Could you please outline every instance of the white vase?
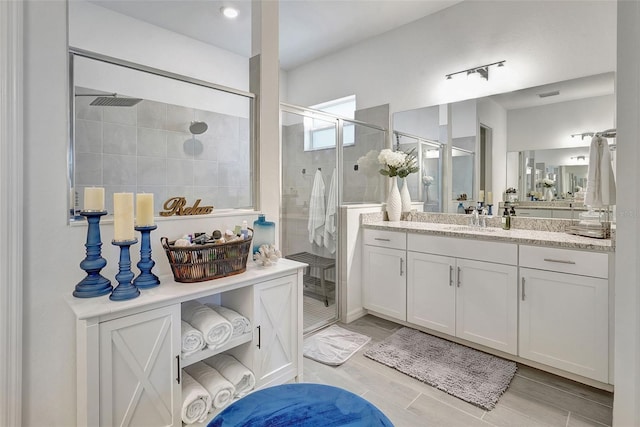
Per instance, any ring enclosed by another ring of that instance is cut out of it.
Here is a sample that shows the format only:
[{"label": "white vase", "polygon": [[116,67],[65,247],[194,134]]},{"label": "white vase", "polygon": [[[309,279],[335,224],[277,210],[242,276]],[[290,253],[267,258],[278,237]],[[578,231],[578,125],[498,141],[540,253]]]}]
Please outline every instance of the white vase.
[{"label": "white vase", "polygon": [[402,188],[400,192],[401,202],[401,212],[410,212],[411,210],[411,198],[407,182],[407,178],[403,178],[403,184]]},{"label": "white vase", "polygon": [[392,177],[392,181],[390,190],[388,196],[386,206],[387,215],[389,221],[399,221],[401,216],[401,212],[402,204],[400,193],[397,186],[397,177]]},{"label": "white vase", "polygon": [[545,201],[552,201],[554,198],[554,194],[552,188],[545,188],[545,192],[544,197]]}]

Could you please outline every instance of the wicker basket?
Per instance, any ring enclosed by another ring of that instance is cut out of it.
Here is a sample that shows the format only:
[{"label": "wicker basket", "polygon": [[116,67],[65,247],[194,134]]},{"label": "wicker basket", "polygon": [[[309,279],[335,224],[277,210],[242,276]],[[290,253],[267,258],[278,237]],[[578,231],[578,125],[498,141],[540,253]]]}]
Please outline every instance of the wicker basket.
[{"label": "wicker basket", "polygon": [[247,260],[251,249],[252,235],[249,239],[220,244],[208,243],[185,247],[178,247],[174,246],[175,241],[169,242],[165,236],[160,239],[167,255],[174,277],[175,281],[188,283],[205,281],[227,276],[243,273],[246,269]]}]

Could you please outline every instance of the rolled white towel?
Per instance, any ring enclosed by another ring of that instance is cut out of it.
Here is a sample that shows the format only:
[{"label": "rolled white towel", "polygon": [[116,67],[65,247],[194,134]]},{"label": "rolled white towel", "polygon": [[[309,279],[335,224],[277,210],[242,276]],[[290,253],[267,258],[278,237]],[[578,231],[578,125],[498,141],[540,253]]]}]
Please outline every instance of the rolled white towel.
[{"label": "rolled white towel", "polygon": [[192,326],[188,323],[183,320],[181,322],[181,350],[184,357],[189,356],[195,353],[205,347],[206,345],[202,332]]},{"label": "rolled white towel", "polygon": [[212,408],[221,409],[230,403],[235,393],[235,387],[228,380],[212,367],[202,362],[198,362],[185,368],[189,375],[190,375],[207,390],[212,399]]},{"label": "rolled white towel", "polygon": [[255,377],[253,373],[236,359],[232,355],[224,354],[219,354],[205,360],[204,362],[215,369],[234,385],[236,392],[235,397],[241,397],[245,395],[255,387]]},{"label": "rolled white towel", "polygon": [[199,302],[193,300],[182,303],[182,319],[203,333],[205,341],[210,348],[218,348],[226,343],[230,339],[233,328],[230,322],[210,308]]},{"label": "rolled white towel", "polygon": [[251,331],[251,324],[249,320],[244,316],[233,310],[227,307],[211,304],[205,304],[209,307],[225,318],[231,323],[233,328],[232,337],[236,337],[242,335]]},{"label": "rolled white towel", "polygon": [[182,395],[183,401],[181,414],[183,422],[187,424],[192,424],[198,422],[204,422],[211,408],[211,397],[205,388],[187,373],[183,371],[182,374]]}]

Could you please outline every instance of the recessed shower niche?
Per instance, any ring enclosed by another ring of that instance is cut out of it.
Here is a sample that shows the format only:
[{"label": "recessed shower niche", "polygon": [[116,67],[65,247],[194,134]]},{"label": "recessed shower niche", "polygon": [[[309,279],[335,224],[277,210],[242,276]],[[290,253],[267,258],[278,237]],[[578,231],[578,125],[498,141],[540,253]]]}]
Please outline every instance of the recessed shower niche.
[{"label": "recessed shower niche", "polygon": [[252,133],[254,98],[253,94],[111,58],[99,57],[83,52],[70,52],[70,102],[71,108],[69,157],[69,203],[70,219],[82,208],[84,188],[94,186],[105,187],[106,211],[112,212],[112,194],[116,192],[154,193],[155,215],[163,208],[164,200],[181,195],[192,201],[200,198],[203,204],[212,205],[217,209],[250,208],[254,206],[253,171],[254,167]]}]

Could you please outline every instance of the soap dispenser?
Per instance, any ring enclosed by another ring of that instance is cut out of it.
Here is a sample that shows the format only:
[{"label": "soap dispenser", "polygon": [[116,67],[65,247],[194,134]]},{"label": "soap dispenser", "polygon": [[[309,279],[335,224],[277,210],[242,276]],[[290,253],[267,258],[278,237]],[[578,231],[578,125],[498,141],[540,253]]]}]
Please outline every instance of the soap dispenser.
[{"label": "soap dispenser", "polygon": [[464,205],[462,202],[459,202],[459,204],[457,208],[457,213],[461,214],[465,214],[466,212]]},{"label": "soap dispenser", "polygon": [[502,221],[502,228],[505,230],[509,230],[511,226],[511,219],[508,208],[506,207],[505,207],[501,221]]}]

